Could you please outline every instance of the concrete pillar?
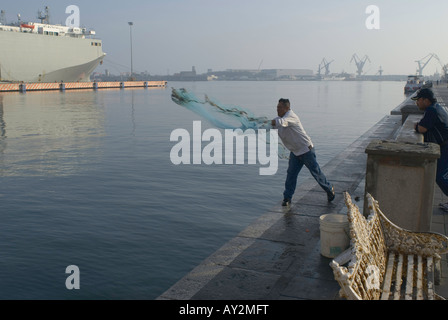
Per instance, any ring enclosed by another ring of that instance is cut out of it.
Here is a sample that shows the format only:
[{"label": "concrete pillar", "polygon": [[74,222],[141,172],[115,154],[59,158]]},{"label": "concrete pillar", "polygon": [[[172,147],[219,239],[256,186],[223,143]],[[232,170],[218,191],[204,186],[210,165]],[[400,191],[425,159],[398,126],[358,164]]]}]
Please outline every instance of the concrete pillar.
[{"label": "concrete pillar", "polygon": [[21,83],[19,86],[19,90],[21,93],[25,93],[26,91],[26,85],[25,83]]},{"label": "concrete pillar", "polygon": [[422,143],[424,142],[424,138],[423,134],[417,133],[415,130],[415,123],[419,122],[421,120],[422,116],[423,115],[415,114],[409,114],[406,118],[406,120],[402,125],[395,135],[395,139],[393,140],[404,142],[418,143]]},{"label": "concrete pillar", "polygon": [[[414,143],[399,141],[388,141],[374,140],[367,147],[365,151],[368,155],[366,173],[365,192],[371,194],[379,203],[380,209],[392,222],[402,228],[414,231],[430,231],[432,216],[432,212],[435,182],[436,176],[437,160],[440,156],[440,149],[437,144],[429,143]],[[365,201],[364,212],[366,212],[367,201]]]},{"label": "concrete pillar", "polygon": [[406,104],[401,107],[402,120],[402,124],[404,124],[406,120],[409,115],[419,115],[422,117],[424,113],[424,111],[419,109],[418,108],[413,100],[409,100],[413,102],[412,103]]}]

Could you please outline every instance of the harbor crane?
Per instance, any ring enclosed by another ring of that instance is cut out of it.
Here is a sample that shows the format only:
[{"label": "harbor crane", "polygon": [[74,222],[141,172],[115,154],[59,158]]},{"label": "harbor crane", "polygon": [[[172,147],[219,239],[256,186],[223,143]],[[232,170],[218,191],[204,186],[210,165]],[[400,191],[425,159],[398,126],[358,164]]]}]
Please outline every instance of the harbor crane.
[{"label": "harbor crane", "polygon": [[[418,66],[418,67],[417,71],[418,75],[422,76],[423,70],[431,60],[434,57],[438,57],[433,53],[431,53],[429,54],[423,58],[419,60],[414,61],[417,62]],[[425,63],[424,60],[426,59],[427,59]]]},{"label": "harbor crane", "polygon": [[[448,65],[444,64],[441,60],[436,54],[432,53],[429,54],[420,60],[414,61],[418,63],[418,67],[417,71],[418,75],[422,76],[423,70],[426,66],[431,60],[433,58],[437,60],[441,66],[442,68],[443,73],[443,77],[446,79],[447,78],[448,66]],[[425,59],[427,59],[425,63],[423,64],[421,63],[423,63]]]},{"label": "harbor crane", "polygon": [[329,68],[330,64],[335,60],[333,60],[329,62],[328,63],[324,57],[322,61],[319,65],[318,72],[319,77],[321,75],[321,71],[323,68],[324,66],[325,70],[325,75],[328,76],[330,72]]},{"label": "harbor crane", "polygon": [[355,52],[355,55],[354,53],[350,62],[354,61],[357,67],[357,72],[358,76],[361,76],[363,73],[363,69],[366,62],[367,61],[371,62],[368,56],[367,55],[362,58],[364,59],[359,59]]},{"label": "harbor crane", "polygon": [[437,55],[434,55],[434,56],[441,66],[443,73],[443,78],[446,79],[447,79],[448,65],[448,64],[444,64],[441,60]]},{"label": "harbor crane", "polygon": [[448,63],[446,66],[445,64],[442,68],[443,72],[443,76],[446,81],[448,78]]}]

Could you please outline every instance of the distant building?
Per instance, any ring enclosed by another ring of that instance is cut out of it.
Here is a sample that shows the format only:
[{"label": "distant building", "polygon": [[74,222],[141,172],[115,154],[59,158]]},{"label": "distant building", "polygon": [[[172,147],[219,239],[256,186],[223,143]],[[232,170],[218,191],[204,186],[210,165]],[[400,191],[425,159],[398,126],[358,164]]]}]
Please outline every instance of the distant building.
[{"label": "distant building", "polygon": [[182,71],[178,73],[176,73],[172,76],[177,77],[182,77],[180,78],[185,77],[195,77],[196,75],[195,65],[194,67],[193,65],[192,70],[193,71]]},{"label": "distant building", "polygon": [[310,78],[314,77],[314,74],[312,70],[308,69],[265,69],[261,70],[262,75],[263,74],[267,77],[272,78],[278,80],[298,80],[303,79]]},{"label": "distant building", "polygon": [[276,77],[280,78],[281,77],[296,77],[309,76],[313,76],[313,71],[309,69],[274,69],[276,73]]}]

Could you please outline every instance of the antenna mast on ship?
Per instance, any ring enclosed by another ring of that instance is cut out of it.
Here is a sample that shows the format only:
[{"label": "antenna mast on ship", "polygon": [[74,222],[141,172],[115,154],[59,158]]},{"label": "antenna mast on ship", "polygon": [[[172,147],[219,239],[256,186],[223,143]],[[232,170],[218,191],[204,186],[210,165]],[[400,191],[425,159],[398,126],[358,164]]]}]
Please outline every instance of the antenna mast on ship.
[{"label": "antenna mast on ship", "polygon": [[6,25],[5,11],[3,10],[1,10],[0,15],[0,24]]},{"label": "antenna mast on ship", "polygon": [[50,21],[49,8],[47,5],[45,8],[45,13],[39,10],[38,13],[38,19],[40,19],[42,24],[47,23],[45,24],[50,24]]}]

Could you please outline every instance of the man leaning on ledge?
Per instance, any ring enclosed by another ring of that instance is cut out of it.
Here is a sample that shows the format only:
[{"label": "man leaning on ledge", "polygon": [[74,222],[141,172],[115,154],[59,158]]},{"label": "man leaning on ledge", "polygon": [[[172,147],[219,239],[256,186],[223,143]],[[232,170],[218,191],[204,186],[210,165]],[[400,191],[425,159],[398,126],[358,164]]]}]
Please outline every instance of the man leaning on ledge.
[{"label": "man leaning on ledge", "polygon": [[[441,156],[437,161],[436,183],[447,197],[448,195],[448,113],[437,101],[432,90],[427,88],[423,88],[418,91],[415,97],[410,98],[415,101],[418,108],[424,111],[423,118],[415,124],[415,131],[424,135],[424,142],[430,142],[439,144]],[[446,203],[440,203],[440,208],[448,212],[448,202]]]}]

